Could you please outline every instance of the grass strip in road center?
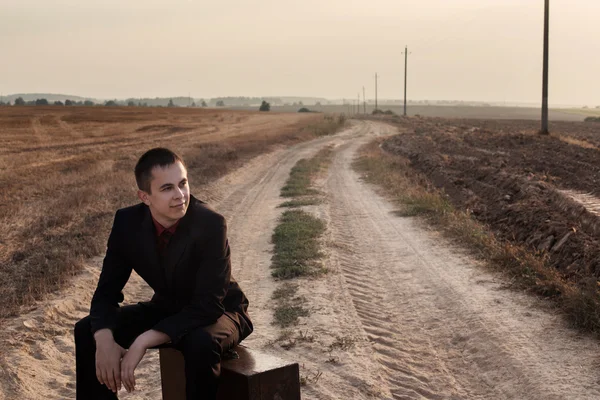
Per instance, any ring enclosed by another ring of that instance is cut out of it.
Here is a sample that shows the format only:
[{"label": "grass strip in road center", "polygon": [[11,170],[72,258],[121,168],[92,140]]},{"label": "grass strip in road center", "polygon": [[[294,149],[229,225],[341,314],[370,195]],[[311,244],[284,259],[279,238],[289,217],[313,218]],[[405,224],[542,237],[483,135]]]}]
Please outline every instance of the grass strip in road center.
[{"label": "grass strip in road center", "polygon": [[320,244],[318,240],[325,230],[324,222],[301,210],[288,210],[283,213],[272,237],[274,245],[274,254],[272,260],[273,276],[277,278],[289,279],[301,276],[315,275],[324,272],[324,268],[320,265],[319,261],[323,256],[320,250]]},{"label": "grass strip in road center", "polygon": [[[272,236],[272,241],[274,245],[274,254],[272,258],[272,277],[283,279],[292,279],[297,277],[318,275],[326,271],[320,261],[323,255],[320,249],[319,239],[325,231],[326,227],[324,222],[305,211],[298,209],[292,209],[284,212],[281,216],[278,224]],[[315,189],[311,185],[316,176],[326,168],[330,163],[332,152],[331,147],[327,147],[310,159],[303,159],[297,162],[290,172],[290,177],[281,191],[281,197],[293,198],[280,206],[287,207],[299,207],[309,205],[315,205],[321,202],[317,196],[321,193]],[[303,306],[305,299],[296,295],[299,285],[286,282],[274,292],[273,297],[277,304],[274,317],[274,323],[284,328],[297,323],[299,317],[308,316],[308,311]]]},{"label": "grass strip in road center", "polygon": [[274,291],[272,298],[279,303],[275,310],[274,319],[274,323],[283,328],[296,324],[299,317],[304,317],[309,315],[309,311],[302,306],[306,302],[303,297],[297,296],[298,285],[287,282]]},{"label": "grass strip in road center", "polygon": [[330,146],[320,151],[310,159],[302,159],[298,161],[291,171],[288,179],[285,185],[281,190],[281,197],[296,198],[281,204],[281,207],[299,207],[307,205],[318,205],[321,201],[318,197],[321,193],[317,190],[311,187],[312,183],[318,174],[329,166],[331,160],[332,150]]},{"label": "grass strip in road center", "polygon": [[317,190],[310,187],[312,176],[318,171],[320,166],[318,162],[314,158],[310,160],[304,159],[299,160],[291,170],[290,177],[281,191],[281,197],[294,197],[299,196],[314,195],[319,193]]},{"label": "grass strip in road center", "polygon": [[[312,276],[317,275],[325,271],[319,261],[322,257],[320,250],[319,238],[325,230],[325,224],[320,220],[301,210],[288,210],[283,213],[272,237],[274,245],[274,254],[272,259],[273,277],[284,279],[290,279],[302,276]],[[309,316],[309,311],[302,306],[305,302],[304,298],[296,296],[298,286],[286,282],[276,290],[272,297],[278,304],[275,308],[274,323],[284,328],[297,323],[299,317]]]}]

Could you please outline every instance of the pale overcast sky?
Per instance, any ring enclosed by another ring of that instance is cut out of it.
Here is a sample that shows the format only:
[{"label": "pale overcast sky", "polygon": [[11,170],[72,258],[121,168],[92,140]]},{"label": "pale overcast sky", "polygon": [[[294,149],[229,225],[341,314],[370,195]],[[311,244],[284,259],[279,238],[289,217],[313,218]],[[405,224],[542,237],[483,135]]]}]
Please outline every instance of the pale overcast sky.
[{"label": "pale overcast sky", "polygon": [[[409,99],[447,99],[522,102],[540,102],[544,0],[114,0],[0,0],[0,91],[5,94],[31,92],[62,93],[102,98],[185,96],[190,92],[193,97],[290,95],[335,98],[355,98],[365,85],[368,97],[374,97],[374,73],[380,74],[379,97],[384,98],[403,98],[404,46],[409,45]],[[550,104],[600,105],[600,45],[599,0],[551,0],[551,21]]]}]

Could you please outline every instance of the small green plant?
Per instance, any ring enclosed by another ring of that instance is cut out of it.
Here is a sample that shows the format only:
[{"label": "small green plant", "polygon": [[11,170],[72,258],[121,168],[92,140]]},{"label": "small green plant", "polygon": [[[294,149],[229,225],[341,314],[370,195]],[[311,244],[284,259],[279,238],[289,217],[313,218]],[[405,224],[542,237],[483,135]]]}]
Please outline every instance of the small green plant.
[{"label": "small green plant", "polygon": [[294,332],[290,329],[286,329],[282,331],[276,341],[285,341],[289,340],[293,338],[293,334]]},{"label": "small green plant", "polygon": [[275,323],[282,327],[287,327],[291,325],[295,325],[297,322],[299,317],[305,317],[309,315],[308,310],[299,305],[284,304],[275,308]]},{"label": "small green plant", "polygon": [[305,342],[312,343],[315,341],[315,337],[307,331],[306,332],[300,331],[298,336],[297,336],[296,340],[300,342]]},{"label": "small green plant", "polygon": [[300,377],[300,382],[301,386],[305,386],[309,384],[310,383],[316,384],[322,375],[322,371],[317,371],[316,373],[304,375],[302,373]]},{"label": "small green plant", "polygon": [[336,350],[347,350],[355,345],[356,341],[357,341],[356,338],[349,336],[344,336],[342,337],[337,337],[333,343],[329,346],[329,350],[331,351]]},{"label": "small green plant", "polygon": [[298,285],[286,282],[274,291],[272,295],[272,299],[277,300],[282,300],[280,299],[286,300],[291,298],[295,296],[297,292],[298,288]]}]

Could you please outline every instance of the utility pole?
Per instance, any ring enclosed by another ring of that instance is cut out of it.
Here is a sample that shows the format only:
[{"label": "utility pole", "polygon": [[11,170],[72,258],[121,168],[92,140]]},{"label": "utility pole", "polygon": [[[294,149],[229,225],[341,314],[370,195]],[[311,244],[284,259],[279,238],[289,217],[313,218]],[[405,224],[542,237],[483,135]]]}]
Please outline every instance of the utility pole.
[{"label": "utility pole", "polygon": [[365,88],[363,85],[363,113],[366,114],[366,107],[365,92]]},{"label": "utility pole", "polygon": [[540,134],[545,135],[549,135],[548,124],[548,80],[549,42],[549,0],[545,0],[544,25],[544,39],[543,82],[542,107],[542,125],[541,129]]},{"label": "utility pole", "polygon": [[407,59],[408,53],[407,46],[405,46],[405,53],[404,51],[405,58],[405,62],[404,91],[404,114],[402,115],[406,116],[407,114]]},{"label": "utility pole", "polygon": [[377,86],[378,76],[376,72],[375,77],[375,110],[379,109],[378,108],[378,103]]}]

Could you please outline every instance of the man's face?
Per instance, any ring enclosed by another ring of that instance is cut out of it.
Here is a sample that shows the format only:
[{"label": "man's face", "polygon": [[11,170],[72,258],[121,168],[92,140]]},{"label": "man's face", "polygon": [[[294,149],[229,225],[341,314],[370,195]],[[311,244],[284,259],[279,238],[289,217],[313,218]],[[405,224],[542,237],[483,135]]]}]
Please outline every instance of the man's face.
[{"label": "man's face", "polygon": [[158,167],[152,168],[151,194],[142,191],[138,191],[138,195],[143,202],[148,205],[154,218],[162,225],[167,228],[174,224],[185,215],[190,199],[190,192],[187,177],[187,172],[184,166],[179,161],[164,168]]}]

